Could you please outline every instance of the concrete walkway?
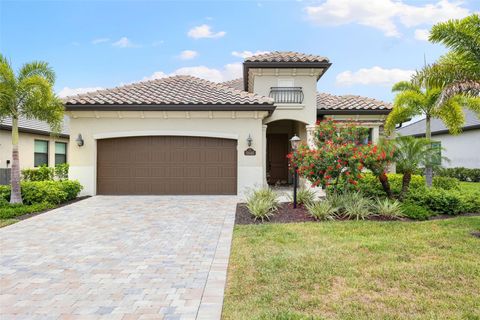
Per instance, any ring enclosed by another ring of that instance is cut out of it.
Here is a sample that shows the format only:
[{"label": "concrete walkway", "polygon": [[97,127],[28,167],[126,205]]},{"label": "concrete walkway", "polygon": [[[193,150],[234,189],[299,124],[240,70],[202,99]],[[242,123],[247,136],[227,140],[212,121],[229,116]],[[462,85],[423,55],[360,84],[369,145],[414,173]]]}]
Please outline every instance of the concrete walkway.
[{"label": "concrete walkway", "polygon": [[161,319],[220,319],[237,197],[221,196],[152,196],[118,197],[96,196],[0,229],[0,319]]}]

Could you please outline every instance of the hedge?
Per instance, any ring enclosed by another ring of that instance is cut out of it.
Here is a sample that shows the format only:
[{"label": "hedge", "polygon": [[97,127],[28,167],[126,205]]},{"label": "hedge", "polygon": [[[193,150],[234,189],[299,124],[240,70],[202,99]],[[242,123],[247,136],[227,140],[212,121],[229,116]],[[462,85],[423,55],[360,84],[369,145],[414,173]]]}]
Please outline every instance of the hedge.
[{"label": "hedge", "polygon": [[[75,199],[83,188],[78,181],[66,180],[61,181],[21,181],[21,191],[24,204],[30,205],[31,204],[45,203],[54,204],[59,204],[63,202]],[[0,197],[8,201],[10,197],[10,186],[0,186]]]},{"label": "hedge", "polygon": [[480,182],[480,169],[473,169],[462,167],[455,167],[453,168],[437,168],[435,171],[435,175],[439,176],[456,178],[457,179],[461,181],[474,182]]},{"label": "hedge", "polygon": [[[365,196],[373,198],[380,197],[385,197],[386,195],[378,178],[368,173],[363,176],[363,178],[359,180],[358,185],[359,189]],[[387,174],[388,179],[390,184],[391,190],[394,196],[398,197],[401,191],[402,185],[402,181],[403,175],[399,174]],[[420,189],[422,190],[426,188],[425,181],[424,177],[417,175],[412,175],[410,186],[410,190],[415,190]]]}]

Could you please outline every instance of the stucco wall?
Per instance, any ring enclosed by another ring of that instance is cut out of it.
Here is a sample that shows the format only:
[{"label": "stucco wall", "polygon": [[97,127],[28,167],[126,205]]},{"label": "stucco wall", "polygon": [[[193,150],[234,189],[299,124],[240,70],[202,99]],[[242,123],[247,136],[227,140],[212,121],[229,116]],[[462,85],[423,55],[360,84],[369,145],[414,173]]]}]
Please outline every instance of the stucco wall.
[{"label": "stucco wall", "polygon": [[[71,118],[70,122],[71,142],[69,146],[70,160],[70,173],[71,177],[79,180],[84,187],[83,194],[93,196],[96,192],[96,140],[107,137],[124,136],[174,135],[193,136],[204,136],[238,139],[238,182],[237,189],[239,194],[244,193],[248,187],[260,186],[264,184],[264,171],[263,166],[265,154],[264,155],[262,120],[268,112],[159,112],[155,111],[141,112],[70,112]],[[256,156],[244,156],[244,150],[248,148],[246,140],[250,134],[253,139],[252,147],[257,151]],[[78,147],[75,140],[80,133],[84,140],[84,146]]]},{"label": "stucco wall", "polygon": [[[34,167],[34,140],[42,140],[49,141],[49,165],[54,167],[55,161],[55,142],[68,142],[68,139],[57,137],[19,132],[19,150],[20,168],[22,169]],[[11,131],[5,130],[0,130],[0,168],[6,168],[7,166],[6,161],[12,159]],[[67,150],[67,162],[69,159],[69,153]],[[11,164],[7,167],[11,167]]]},{"label": "stucco wall", "polygon": [[281,80],[288,80],[293,81],[293,87],[301,87],[304,95],[303,103],[299,104],[283,104],[277,103],[275,112],[269,117],[264,120],[265,124],[278,120],[296,120],[308,124],[315,124],[316,120],[316,105],[317,77],[315,74],[301,75],[297,74],[292,76],[293,69],[287,69],[278,71],[278,75],[276,70],[267,69],[263,69],[261,75],[255,75],[254,78],[253,92],[265,96],[269,96],[271,87],[278,87]]},{"label": "stucco wall", "polygon": [[443,160],[442,165],[446,167],[457,167],[476,168],[480,168],[480,130],[472,130],[470,131],[464,131],[462,134],[455,136],[447,134],[432,136],[432,140],[441,141],[441,145],[445,149],[441,154],[451,160],[449,162]]}]

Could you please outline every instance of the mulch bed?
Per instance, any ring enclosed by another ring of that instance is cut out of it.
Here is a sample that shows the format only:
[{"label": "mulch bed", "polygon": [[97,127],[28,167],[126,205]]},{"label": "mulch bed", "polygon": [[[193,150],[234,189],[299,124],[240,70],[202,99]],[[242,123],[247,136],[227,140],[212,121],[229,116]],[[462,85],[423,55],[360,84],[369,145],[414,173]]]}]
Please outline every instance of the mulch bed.
[{"label": "mulch bed", "polygon": [[56,209],[81,201],[90,197],[91,196],[83,196],[76,198],[76,199],[65,202],[53,208],[43,210],[38,212],[30,213],[15,217],[15,218],[12,219],[23,220],[39,215],[55,209]]},{"label": "mulch bed", "polygon": [[[263,221],[254,219],[246,206],[246,203],[238,203],[236,209],[235,224],[240,225],[257,224],[280,223],[289,223],[308,222],[317,221],[309,215],[307,209],[299,204],[295,210],[292,203],[281,203],[276,213],[267,220]],[[431,217],[429,220],[438,220],[449,219],[462,216],[480,216],[480,213],[466,213],[468,214],[452,215],[439,215]],[[404,218],[397,220],[393,220],[389,218],[380,216],[371,216],[366,220],[373,221],[393,221],[416,222],[419,220]],[[336,221],[347,221],[348,219],[337,218]]]},{"label": "mulch bed", "polygon": [[472,230],[471,235],[475,237],[480,238],[480,231],[473,231]]}]

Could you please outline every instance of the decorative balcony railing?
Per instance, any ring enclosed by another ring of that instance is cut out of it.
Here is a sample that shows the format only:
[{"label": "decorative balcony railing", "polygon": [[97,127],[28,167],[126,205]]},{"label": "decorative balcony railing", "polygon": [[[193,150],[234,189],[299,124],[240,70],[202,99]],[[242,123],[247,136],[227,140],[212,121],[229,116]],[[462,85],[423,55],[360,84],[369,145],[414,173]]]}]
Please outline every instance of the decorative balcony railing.
[{"label": "decorative balcony railing", "polygon": [[275,103],[285,103],[300,104],[303,102],[304,96],[302,89],[302,87],[271,87],[269,96],[274,99]]}]

